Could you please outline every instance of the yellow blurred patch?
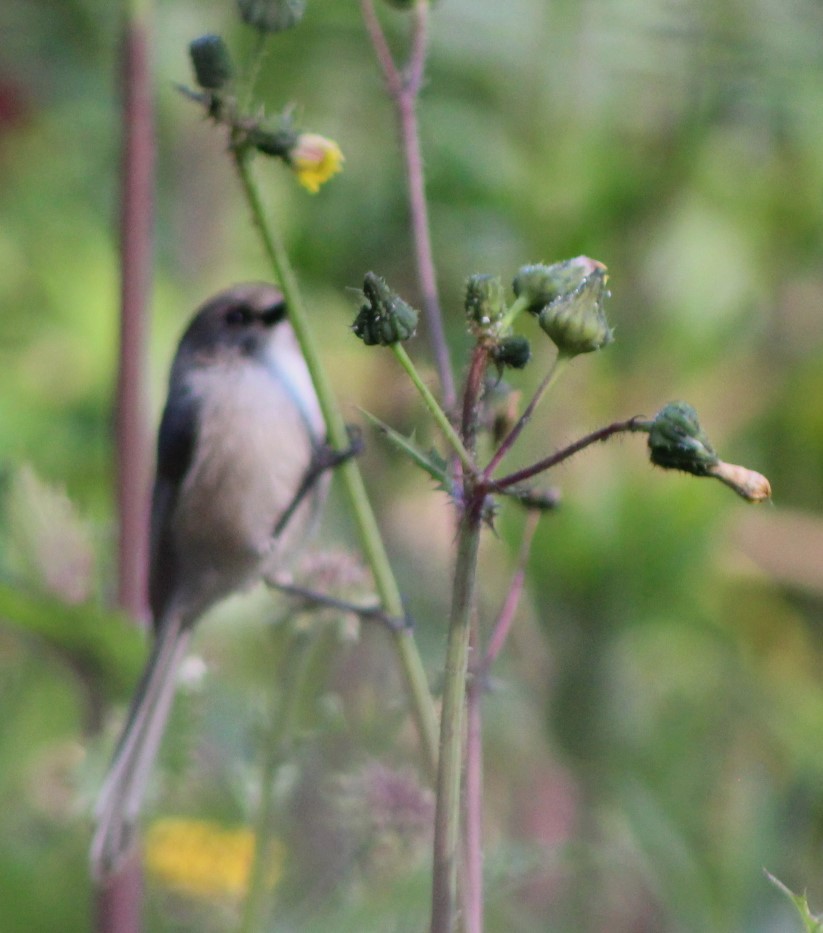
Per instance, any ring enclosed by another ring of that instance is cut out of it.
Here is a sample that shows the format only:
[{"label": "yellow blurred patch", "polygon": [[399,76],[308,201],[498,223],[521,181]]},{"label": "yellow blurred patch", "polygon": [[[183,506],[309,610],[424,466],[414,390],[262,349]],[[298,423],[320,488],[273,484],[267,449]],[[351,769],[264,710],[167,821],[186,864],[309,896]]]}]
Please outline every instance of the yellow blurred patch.
[{"label": "yellow blurred patch", "polygon": [[[248,828],[228,829],[210,821],[181,818],[167,818],[153,822],[146,835],[145,846],[145,859],[147,870],[161,883],[182,893],[202,899],[242,898],[247,890],[256,847],[256,835]],[[270,848],[268,882],[272,888],[281,877],[284,854],[283,846],[273,839]]]}]

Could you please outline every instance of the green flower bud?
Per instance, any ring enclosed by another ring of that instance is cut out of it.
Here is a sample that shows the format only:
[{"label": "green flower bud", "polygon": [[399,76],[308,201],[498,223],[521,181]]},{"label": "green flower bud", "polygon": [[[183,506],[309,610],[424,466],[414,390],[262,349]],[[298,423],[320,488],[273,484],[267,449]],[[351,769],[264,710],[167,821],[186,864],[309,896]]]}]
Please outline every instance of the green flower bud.
[{"label": "green flower bud", "polygon": [[261,127],[255,127],[249,131],[247,139],[249,144],[263,154],[288,160],[297,138],[297,134],[288,130],[268,130]]},{"label": "green flower bud", "polygon": [[297,25],[304,15],[305,9],[305,0],[238,0],[238,7],[242,21],[264,32],[276,32],[285,30]]},{"label": "green flower bud", "polygon": [[491,354],[493,360],[501,367],[506,366],[516,369],[523,369],[531,358],[531,351],[529,341],[521,335],[511,335],[501,339],[493,348]]},{"label": "green flower bud", "polygon": [[194,69],[196,80],[200,87],[207,90],[219,90],[229,83],[233,76],[233,66],[228,49],[223,39],[219,35],[207,34],[192,41],[189,46],[189,53]]},{"label": "green flower bud", "polygon": [[667,469],[676,469],[699,476],[711,475],[720,461],[700,425],[695,409],[685,401],[671,402],[658,412],[653,420],[648,437],[648,446],[652,463]]},{"label": "green flower bud", "polygon": [[418,318],[418,312],[393,292],[384,279],[369,271],[364,278],[363,293],[365,302],[361,307],[352,327],[355,334],[367,345],[380,345],[385,346],[404,341],[413,336],[416,330]]},{"label": "green flower bud", "polygon": [[499,276],[478,274],[468,278],[464,305],[468,321],[478,329],[484,330],[501,319],[505,313],[506,309],[504,290],[502,281]]},{"label": "green flower bud", "polygon": [[540,311],[538,319],[540,326],[555,343],[560,353],[572,356],[597,350],[613,341],[613,332],[606,319],[603,306],[604,300],[609,294],[607,289],[605,268],[599,264],[597,268],[584,278],[573,291],[561,295]]},{"label": "green flower bud", "polygon": [[525,296],[528,301],[527,310],[536,315],[546,306],[560,296],[573,291],[582,283],[584,279],[596,270],[606,271],[602,264],[585,256],[582,256],[550,265],[529,265],[521,267],[513,282],[513,289],[516,297]]}]

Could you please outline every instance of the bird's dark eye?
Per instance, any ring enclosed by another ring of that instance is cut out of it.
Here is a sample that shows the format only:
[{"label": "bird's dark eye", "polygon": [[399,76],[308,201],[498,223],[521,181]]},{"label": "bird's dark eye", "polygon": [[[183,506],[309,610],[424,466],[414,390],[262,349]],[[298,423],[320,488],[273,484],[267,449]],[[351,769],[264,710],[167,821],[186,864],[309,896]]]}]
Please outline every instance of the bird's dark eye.
[{"label": "bird's dark eye", "polygon": [[260,315],[261,319],[266,326],[273,326],[283,320],[286,316],[287,310],[285,301],[282,300],[264,309]]},{"label": "bird's dark eye", "polygon": [[234,326],[247,326],[255,319],[255,312],[249,305],[240,304],[231,306],[225,313],[225,320],[227,324]]}]

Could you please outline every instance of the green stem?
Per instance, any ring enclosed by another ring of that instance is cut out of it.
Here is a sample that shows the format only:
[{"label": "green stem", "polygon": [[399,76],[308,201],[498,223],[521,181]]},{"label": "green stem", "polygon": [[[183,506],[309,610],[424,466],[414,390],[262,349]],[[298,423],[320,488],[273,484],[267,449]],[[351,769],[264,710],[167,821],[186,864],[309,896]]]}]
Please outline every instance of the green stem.
[{"label": "green stem", "polygon": [[459,527],[457,556],[447,650],[442,708],[434,842],[431,933],[452,933],[457,910],[458,854],[460,835],[461,791],[466,686],[472,613],[474,604],[477,563],[481,525],[483,496],[471,495]]},{"label": "green stem", "polygon": [[261,799],[257,822],[255,853],[250,873],[249,884],[239,931],[243,933],[253,933],[264,928],[264,918],[268,897],[268,879],[271,862],[272,833],[275,805],[272,789],[278,767],[286,757],[290,740],[295,733],[295,721],[306,673],[309,668],[310,655],[308,638],[294,636],[277,682],[279,707],[272,719],[261,776]]},{"label": "green stem", "polygon": [[[327,428],[329,442],[336,449],[344,449],[349,443],[348,433],[325,370],[319,357],[295,275],[279,233],[266,216],[259,193],[249,165],[249,153],[235,149],[234,158],[242,186],[260,235],[266,255],[270,262],[289,309],[289,318],[298,340],[312,378]],[[347,494],[365,558],[371,569],[382,605],[389,616],[401,617],[405,615],[403,603],[356,460],[348,459],[337,470]],[[412,632],[408,629],[400,629],[392,635],[405,678],[412,711],[420,736],[429,773],[434,776],[437,766],[437,724],[426,674]]]},{"label": "green stem", "polygon": [[430,412],[468,472],[474,474],[476,470],[473,459],[432,393],[423,381],[402,343],[395,343],[390,346],[396,357],[414,384]]},{"label": "green stem", "polygon": [[499,323],[499,332],[505,334],[513,324],[515,320],[528,306],[528,301],[526,297],[521,294],[513,303]]}]

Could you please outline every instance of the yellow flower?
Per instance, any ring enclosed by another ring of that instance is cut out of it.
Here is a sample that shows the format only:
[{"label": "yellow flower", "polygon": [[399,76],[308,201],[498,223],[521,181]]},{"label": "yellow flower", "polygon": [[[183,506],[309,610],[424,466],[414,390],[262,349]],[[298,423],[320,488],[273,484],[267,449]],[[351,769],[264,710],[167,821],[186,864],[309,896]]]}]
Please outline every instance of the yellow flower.
[{"label": "yellow flower", "polygon": [[298,136],[294,146],[289,152],[288,159],[297,176],[299,183],[311,193],[316,193],[322,184],[342,170],[343,155],[337,143],[318,134],[304,133]]},{"label": "yellow flower", "polygon": [[[248,828],[226,829],[213,822],[182,818],[166,818],[154,822],[148,831],[145,842],[145,858],[148,871],[165,885],[190,896],[208,899],[225,897],[240,898],[245,895],[255,851],[256,841],[254,833]],[[274,886],[282,871],[283,849],[279,843],[273,842],[271,851],[269,883]]]}]

